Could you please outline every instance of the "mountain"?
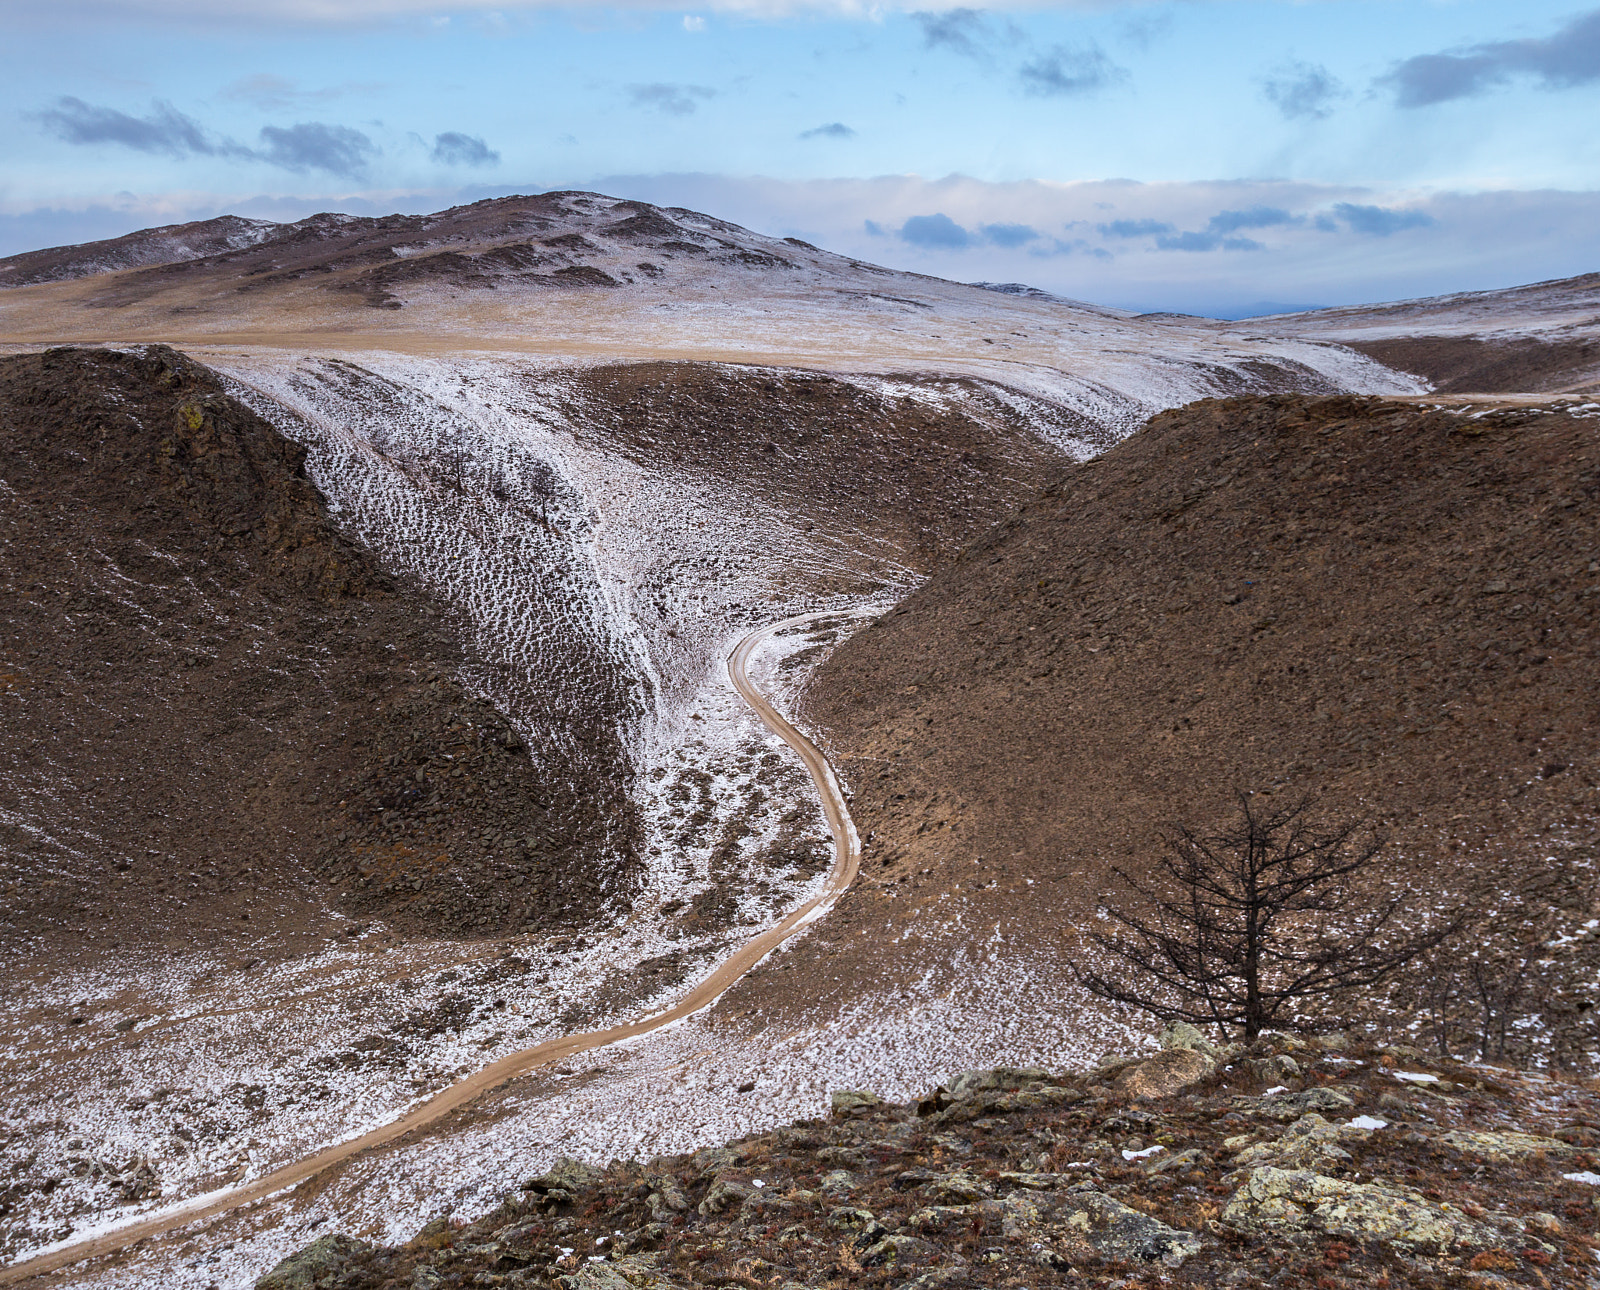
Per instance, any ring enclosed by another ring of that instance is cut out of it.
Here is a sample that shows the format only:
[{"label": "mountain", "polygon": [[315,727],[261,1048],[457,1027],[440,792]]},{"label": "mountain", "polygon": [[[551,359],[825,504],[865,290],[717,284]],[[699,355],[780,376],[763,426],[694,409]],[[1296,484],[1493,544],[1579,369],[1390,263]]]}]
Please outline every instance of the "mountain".
[{"label": "mountain", "polygon": [[704,214],[577,191],[488,200],[426,216],[356,217],[325,213],[292,224],[215,227],[219,221],[0,260],[0,314],[0,342],[51,344],[67,340],[282,346],[431,353],[462,347],[569,362],[702,360],[877,373],[936,372],[993,381],[1045,398],[1118,437],[1158,408],[1204,395],[1273,390],[1419,393],[1423,386],[1341,346],[1297,339],[1265,340],[1211,327],[1153,326],[1121,311],[893,271],[789,239],[764,236]]},{"label": "mountain", "polygon": [[1533,392],[1581,395],[1600,389],[1600,272],[1499,290],[1467,292],[1368,306],[1354,306],[1248,319],[1249,324],[1267,333],[1333,339],[1395,368],[1426,378],[1440,393]]}]

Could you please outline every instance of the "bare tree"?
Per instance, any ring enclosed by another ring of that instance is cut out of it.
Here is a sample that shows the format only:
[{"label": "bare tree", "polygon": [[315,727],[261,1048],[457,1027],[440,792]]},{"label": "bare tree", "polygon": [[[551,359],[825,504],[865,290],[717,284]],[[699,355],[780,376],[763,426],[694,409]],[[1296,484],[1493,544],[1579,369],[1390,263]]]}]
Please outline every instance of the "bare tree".
[{"label": "bare tree", "polygon": [[1241,792],[1235,819],[1211,834],[1174,824],[1163,835],[1163,851],[1149,880],[1114,869],[1127,901],[1100,905],[1113,930],[1090,932],[1102,963],[1073,969],[1081,984],[1101,998],[1145,1008],[1159,1016],[1202,1024],[1241,1025],[1247,1040],[1271,1026],[1297,1025],[1304,1006],[1381,982],[1460,927],[1463,915],[1450,913],[1420,930],[1405,930],[1398,916],[1411,905],[1406,891],[1379,892],[1376,867],[1389,848],[1385,836],[1361,823],[1319,827],[1310,796],[1279,806]]}]

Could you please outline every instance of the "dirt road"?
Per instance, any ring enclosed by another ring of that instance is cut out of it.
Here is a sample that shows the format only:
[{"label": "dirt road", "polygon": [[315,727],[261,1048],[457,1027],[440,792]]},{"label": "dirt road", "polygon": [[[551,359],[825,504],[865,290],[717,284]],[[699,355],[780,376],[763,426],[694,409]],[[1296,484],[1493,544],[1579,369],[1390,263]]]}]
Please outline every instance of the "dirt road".
[{"label": "dirt road", "polygon": [[769,635],[817,619],[839,617],[832,611],[783,620],[745,636],[728,657],[729,676],[735,688],[768,727],[799,754],[818,788],[834,842],[834,862],[822,893],[727,957],[672,1007],[610,1029],[568,1036],[507,1056],[364,1135],[278,1169],[241,1186],[199,1196],[183,1204],[0,1269],[0,1286],[11,1286],[82,1261],[115,1253],[147,1238],[244,1206],[296,1185],[362,1153],[394,1143],[426,1127],[506,1081],[546,1065],[645,1034],[704,1010],[794,932],[823,916],[857,877],[860,844],[834,771],[818,748],[777,713],[750,681],[746,670],[752,654]]}]

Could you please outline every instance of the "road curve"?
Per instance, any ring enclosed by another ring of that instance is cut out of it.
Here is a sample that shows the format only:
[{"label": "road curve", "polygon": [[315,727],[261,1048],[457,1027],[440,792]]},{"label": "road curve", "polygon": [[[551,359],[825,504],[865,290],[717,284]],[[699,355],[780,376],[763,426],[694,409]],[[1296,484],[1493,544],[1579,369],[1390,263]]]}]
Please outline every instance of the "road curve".
[{"label": "road curve", "polygon": [[855,880],[859,865],[859,841],[835,772],[817,747],[774,710],[745,674],[750,657],[763,641],[777,632],[821,618],[839,617],[837,610],[788,618],[745,636],[727,658],[730,682],[763,722],[799,755],[818,788],[834,843],[834,861],[823,890],[813,899],[735,951],[670,1008],[606,1030],[565,1036],[510,1055],[453,1085],[383,1126],[234,1188],[205,1194],[171,1209],[1,1268],[0,1286],[15,1285],[81,1261],[116,1253],[142,1240],[242,1207],[298,1184],[367,1151],[390,1144],[438,1120],[508,1080],[575,1055],[647,1034],[705,1009],[793,933],[821,917]]}]

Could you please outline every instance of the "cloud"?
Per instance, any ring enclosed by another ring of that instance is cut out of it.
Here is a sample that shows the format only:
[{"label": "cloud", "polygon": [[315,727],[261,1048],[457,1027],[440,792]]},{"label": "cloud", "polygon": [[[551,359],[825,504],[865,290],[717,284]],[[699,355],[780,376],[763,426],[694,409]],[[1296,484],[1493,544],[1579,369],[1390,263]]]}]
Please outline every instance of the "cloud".
[{"label": "cloud", "polygon": [[1074,50],[1059,45],[1023,64],[1017,71],[1025,92],[1035,96],[1048,97],[1066,96],[1090,93],[1125,77],[1126,71],[1112,62],[1099,47],[1090,46]]},{"label": "cloud", "polygon": [[1567,88],[1600,80],[1600,9],[1575,17],[1551,37],[1494,42],[1472,46],[1458,52],[1423,54],[1403,61],[1376,83],[1393,89],[1395,102],[1401,107],[1416,108],[1482,93],[1519,75],[1531,76],[1545,89]]},{"label": "cloud", "polygon": [[695,15],[685,15],[682,20],[682,24],[685,31],[693,33],[703,32],[706,28],[706,23],[703,17]]},{"label": "cloud", "polygon": [[956,8],[939,12],[917,11],[909,15],[922,29],[924,45],[928,49],[945,48],[961,55],[985,62],[988,57],[988,46],[994,38],[994,32],[980,11],[969,8]]},{"label": "cloud", "polygon": [[1225,234],[1248,228],[1261,228],[1300,223],[1302,218],[1280,208],[1259,205],[1241,210],[1224,210],[1209,218],[1207,227],[1210,231]]},{"label": "cloud", "polygon": [[1365,235],[1385,237],[1406,229],[1430,226],[1436,222],[1433,217],[1422,211],[1393,209],[1372,205],[1360,205],[1343,202],[1333,205],[1332,211],[1345,222],[1352,231]]},{"label": "cloud", "polygon": [[1321,65],[1297,61],[1289,61],[1278,68],[1274,74],[1263,79],[1261,85],[1264,97],[1276,106],[1285,119],[1322,119],[1331,115],[1333,102],[1346,93],[1341,83]]},{"label": "cloud", "polygon": [[682,116],[692,114],[697,110],[699,102],[715,97],[716,91],[712,88],[696,85],[657,82],[648,84],[635,84],[627,88],[633,106],[657,111],[665,114]]},{"label": "cloud", "polygon": [[1121,219],[1096,225],[1097,231],[1103,236],[1125,239],[1171,233],[1175,231],[1175,226],[1169,223],[1147,218],[1143,219]]},{"label": "cloud", "polygon": [[259,134],[261,147],[253,148],[225,138],[214,138],[197,121],[164,102],[154,102],[149,116],[136,117],[108,107],[89,104],[74,97],[63,97],[51,108],[33,115],[49,133],[77,145],[112,144],[146,153],[179,158],[202,156],[262,162],[297,172],[319,170],[345,178],[359,177],[379,150],[365,133],[343,126],[316,122],[300,123],[288,128],[263,127]]},{"label": "cloud", "polygon": [[995,245],[1005,248],[1014,248],[1038,239],[1040,235],[1038,231],[1029,225],[1013,223],[995,223],[981,225],[981,232],[988,241]]},{"label": "cloud", "polygon": [[437,135],[430,154],[433,160],[446,165],[479,167],[497,165],[501,159],[499,152],[490,149],[483,138],[458,132],[445,132]]},{"label": "cloud", "polygon": [[970,246],[974,240],[972,234],[941,212],[932,215],[914,216],[906,220],[900,231],[900,236],[904,241],[920,247],[943,249],[961,249]]},{"label": "cloud", "polygon": [[1252,239],[1236,237],[1225,237],[1213,232],[1201,231],[1187,231],[1157,238],[1155,243],[1158,249],[1191,252],[1207,252],[1220,249],[1231,251],[1257,251],[1265,249],[1263,244]]},{"label": "cloud", "polygon": [[837,139],[849,139],[857,136],[857,131],[840,122],[834,122],[815,127],[801,132],[798,137],[803,140],[818,138]]},{"label": "cloud", "polygon": [[[909,217],[899,230],[899,237],[904,241],[923,248],[941,250],[963,250],[985,244],[1008,250],[1018,248],[1041,238],[1039,231],[1028,224],[1004,222],[980,224],[975,232],[962,226],[943,213]],[[869,220],[864,223],[869,234],[882,236],[885,230],[878,223]],[[1057,251],[1071,249],[1058,241],[1056,247]]]},{"label": "cloud", "polygon": [[169,102],[154,101],[149,116],[135,117],[112,108],[90,104],[70,95],[57,100],[54,106],[33,115],[47,131],[69,143],[83,145],[110,143],[146,153],[180,158],[191,155],[215,155],[231,146],[213,141],[195,120],[176,110]]},{"label": "cloud", "polygon": [[262,160],[285,169],[300,172],[316,170],[344,178],[356,178],[363,174],[369,160],[378,154],[378,150],[367,135],[350,127],[307,121],[285,128],[268,126],[259,131],[263,147],[255,154]]}]

